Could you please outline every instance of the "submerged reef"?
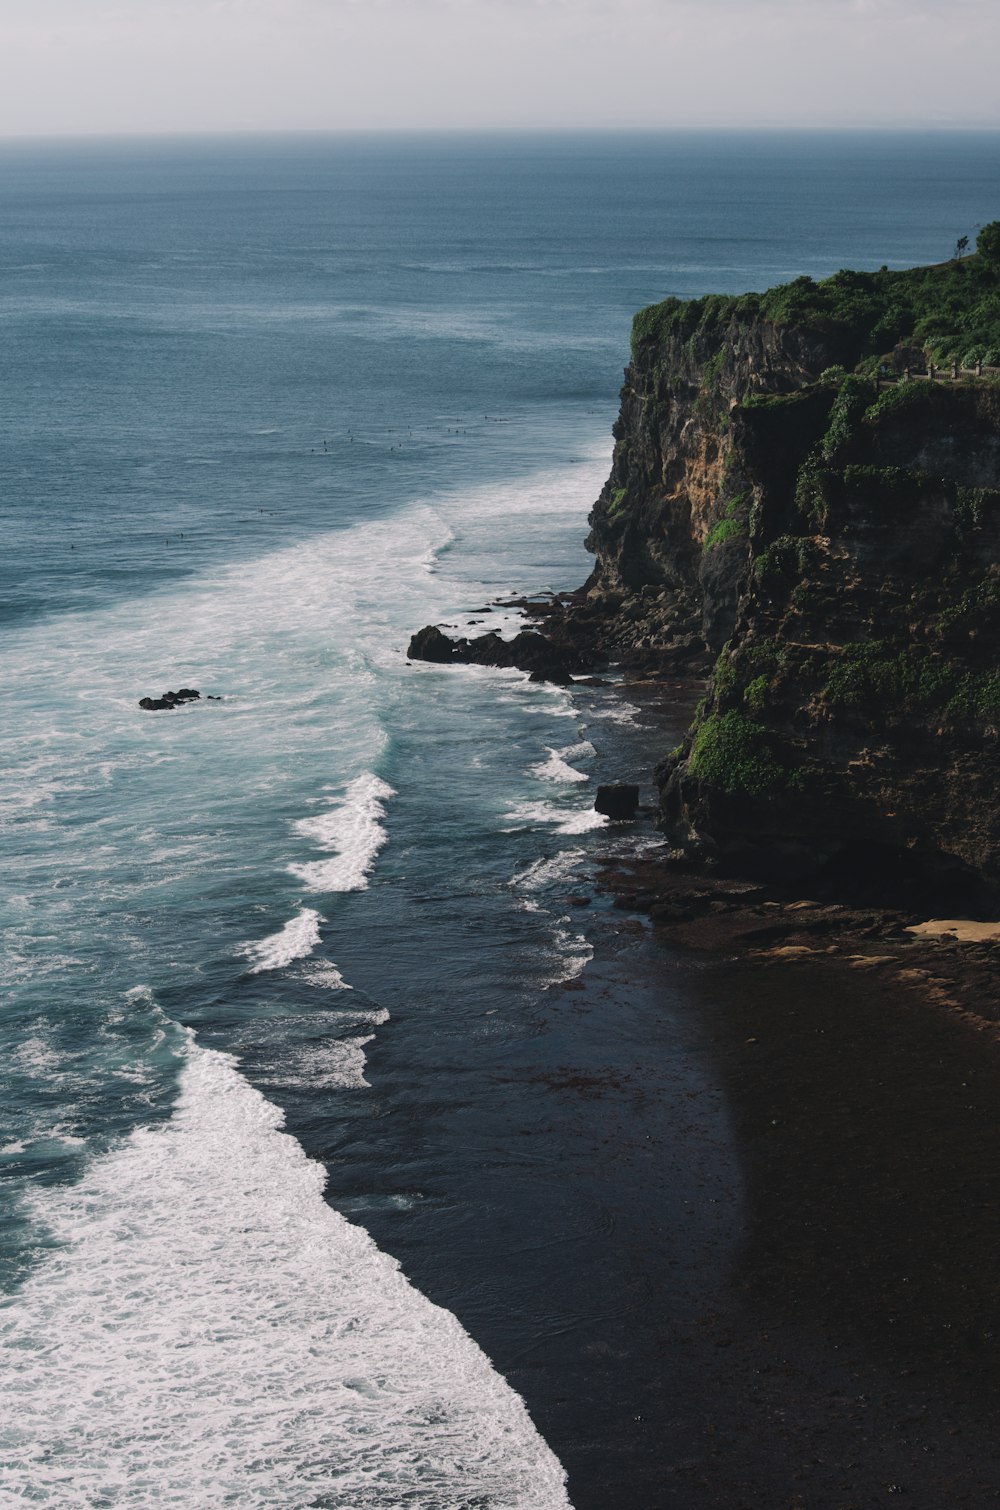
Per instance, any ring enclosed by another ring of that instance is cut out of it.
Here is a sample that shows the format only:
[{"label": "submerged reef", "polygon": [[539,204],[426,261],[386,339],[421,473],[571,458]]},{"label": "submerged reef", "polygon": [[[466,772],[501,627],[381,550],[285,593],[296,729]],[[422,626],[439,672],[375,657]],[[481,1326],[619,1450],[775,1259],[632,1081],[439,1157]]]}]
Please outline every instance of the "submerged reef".
[{"label": "submerged reef", "polygon": [[636,315],[610,476],[589,519],[595,569],[582,592],[547,609],[548,631],[649,674],[710,671],[708,689],[687,737],[658,768],[662,825],[674,841],[771,880],[863,870],[892,887],[917,883],[981,906],[1000,897],[1000,222],[982,229],[974,256],[911,271],[842,272],[820,284],[805,278],[763,294],[663,302]]}]

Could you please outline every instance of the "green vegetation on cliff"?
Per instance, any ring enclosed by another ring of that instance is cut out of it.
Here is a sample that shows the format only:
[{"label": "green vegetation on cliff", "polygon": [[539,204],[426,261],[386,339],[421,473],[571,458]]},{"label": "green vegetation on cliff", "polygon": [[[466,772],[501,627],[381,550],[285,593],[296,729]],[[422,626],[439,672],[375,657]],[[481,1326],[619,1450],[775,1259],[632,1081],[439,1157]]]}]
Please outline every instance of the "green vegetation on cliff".
[{"label": "green vegetation on cliff", "polygon": [[796,783],[795,775],[775,757],[767,730],[732,708],[726,713],[710,715],[701,722],[694,737],[689,760],[689,769],[692,774],[730,794],[741,793],[759,798]]},{"label": "green vegetation on cliff", "polygon": [[927,267],[895,271],[858,272],[844,270],[819,283],[806,276],[767,291],[736,296],[712,295],[686,302],[672,298],[637,313],[632,332],[633,354],[645,343],[686,342],[697,336],[710,342],[737,326],[763,321],[820,337],[834,361],[850,369],[867,358],[877,358],[902,345],[925,349],[940,363],[956,360],[970,367],[979,359],[987,365],[1000,366],[1000,222],[993,222],[980,232],[975,256]]}]

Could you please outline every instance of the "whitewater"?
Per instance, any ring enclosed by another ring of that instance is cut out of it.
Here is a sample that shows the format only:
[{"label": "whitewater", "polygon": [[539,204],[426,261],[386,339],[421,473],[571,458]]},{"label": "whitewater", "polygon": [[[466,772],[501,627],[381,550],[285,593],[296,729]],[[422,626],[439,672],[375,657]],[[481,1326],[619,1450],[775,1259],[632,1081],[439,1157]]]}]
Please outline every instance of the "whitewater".
[{"label": "whitewater", "polygon": [[[568,1506],[564,1472],[512,1390],[452,1314],[426,1300],[368,1235],[325,1201],[326,1172],[286,1131],[275,1097],[365,1096],[367,1053],[391,1014],[344,973],[339,954],[353,939],[343,907],[368,892],[390,843],[392,806],[410,795],[381,775],[409,698],[404,642],[405,631],[468,593],[465,561],[445,572],[455,499],[414,503],[390,523],[355,525],[152,595],[12,636],[8,694],[19,715],[0,735],[15,779],[7,789],[9,830],[25,854],[25,889],[11,900],[7,984],[21,987],[31,1033],[3,1070],[11,1135],[0,1147],[16,1177],[20,1161],[54,1160],[67,1186],[22,1191],[15,1213],[31,1259],[0,1312],[0,1462],[11,1501],[56,1506],[249,1505],[516,1510]],[[161,1009],[154,988],[128,986],[125,972],[156,962],[165,995],[194,967],[186,1015],[199,1020],[198,972],[227,994],[229,1052],[205,1046]],[[482,699],[561,728],[573,697],[506,672],[458,678],[457,723]],[[488,533],[499,510],[547,506],[550,523],[571,505],[577,474],[546,473],[521,486],[463,495],[463,529]],[[590,958],[589,945],[557,910],[535,899],[538,986],[571,978]],[[559,830],[589,829],[594,818],[551,746],[510,776],[528,789],[560,785]],[[137,709],[134,693],[160,681],[200,685],[223,698],[152,718]],[[64,1018],[36,996],[41,979],[65,980],[69,969],[86,988]],[[185,924],[195,957],[182,964],[174,939],[139,921],[164,902]],[[98,1094],[118,1101],[102,1136],[87,1114]],[[43,1087],[59,1089],[59,1118],[45,1117]],[[73,1025],[91,996],[89,1039]],[[563,751],[588,760],[594,747],[580,739]],[[502,833],[503,791],[497,790],[492,825]],[[269,1096],[244,1077],[244,1058]],[[496,615],[510,633],[517,616]]]},{"label": "whitewater", "polygon": [[488,1504],[498,1510],[567,1507],[563,1471],[535,1432],[520,1398],[506,1386],[452,1315],[424,1300],[364,1232],[333,1211],[323,1200],[325,1174],[282,1129],[283,1115],[241,1077],[233,1057],[199,1048],[192,1040],[184,1047],[176,1107],[167,1125],[137,1130],[119,1151],[93,1164],[80,1183],[38,1205],[56,1248],[0,1317],[5,1364],[0,1383],[0,1439],[6,1502],[75,1506],[333,1506],[383,1510],[406,1505],[442,1510]]}]

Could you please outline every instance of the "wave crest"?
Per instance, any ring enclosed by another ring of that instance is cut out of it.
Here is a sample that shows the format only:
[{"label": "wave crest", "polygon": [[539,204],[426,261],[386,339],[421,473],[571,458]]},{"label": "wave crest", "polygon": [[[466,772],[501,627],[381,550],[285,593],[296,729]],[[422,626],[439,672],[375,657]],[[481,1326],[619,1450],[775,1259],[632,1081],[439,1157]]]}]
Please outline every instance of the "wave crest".
[{"label": "wave crest", "polygon": [[313,841],[320,849],[333,852],[332,858],[288,865],[288,870],[304,882],[308,890],[319,892],[347,892],[367,889],[369,875],[377,856],[388,837],[380,821],[386,816],[385,801],[395,795],[394,789],[372,773],[365,773],[350,783],[343,798],[327,812],[297,821],[294,825],[295,832]]}]

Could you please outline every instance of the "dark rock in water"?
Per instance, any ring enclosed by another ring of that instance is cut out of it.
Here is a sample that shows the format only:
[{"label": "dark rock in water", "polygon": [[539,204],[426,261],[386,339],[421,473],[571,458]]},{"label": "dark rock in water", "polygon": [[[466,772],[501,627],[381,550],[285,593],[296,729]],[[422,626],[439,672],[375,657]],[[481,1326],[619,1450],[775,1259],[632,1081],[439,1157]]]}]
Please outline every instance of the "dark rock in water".
[{"label": "dark rock in water", "polygon": [[458,658],[473,664],[515,668],[532,674],[536,680],[569,681],[569,670],[566,655],[545,636],[535,631],[523,630],[510,641],[503,641],[497,632],[493,632],[466,642],[464,646],[460,645]]},{"label": "dark rock in water", "polygon": [[[201,696],[199,691],[191,688],[181,688],[178,692],[167,691],[158,698],[145,697],[139,700],[139,707],[147,711],[155,711],[172,709],[194,700],[200,700]],[[210,700],[222,700],[216,697]]]},{"label": "dark rock in water", "polygon": [[524,630],[507,642],[495,631],[470,639],[451,640],[437,626],[425,626],[410,639],[408,657],[442,664],[454,663],[518,669],[529,673],[532,680],[554,682],[565,685],[571,680],[570,673],[576,666],[575,656],[536,631]]},{"label": "dark rock in water", "polygon": [[596,811],[616,820],[630,820],[634,817],[639,804],[639,786],[634,784],[616,784],[599,786],[596,793],[595,806]]},{"label": "dark rock in water", "polygon": [[529,674],[529,681],[537,683],[546,682],[566,686],[571,684],[572,678],[566,673],[558,668],[553,668],[547,671],[535,670]]},{"label": "dark rock in water", "polygon": [[567,653],[538,631],[525,630],[520,632],[510,643],[514,666],[531,674],[533,679],[550,681],[566,684],[570,681],[570,661]]},{"label": "dark rock in water", "polygon": [[456,643],[443,634],[437,626],[427,625],[411,637],[407,653],[409,658],[437,663],[449,663],[455,660]]}]

